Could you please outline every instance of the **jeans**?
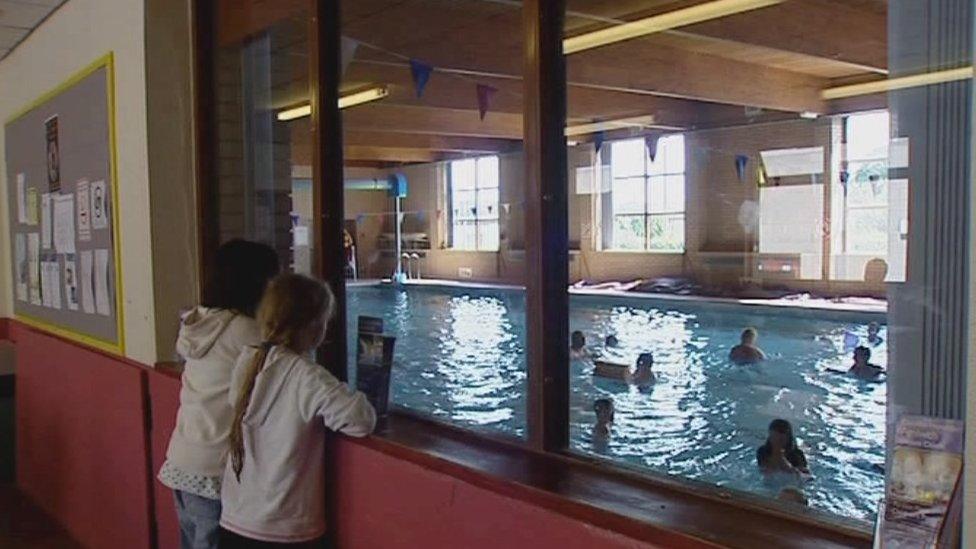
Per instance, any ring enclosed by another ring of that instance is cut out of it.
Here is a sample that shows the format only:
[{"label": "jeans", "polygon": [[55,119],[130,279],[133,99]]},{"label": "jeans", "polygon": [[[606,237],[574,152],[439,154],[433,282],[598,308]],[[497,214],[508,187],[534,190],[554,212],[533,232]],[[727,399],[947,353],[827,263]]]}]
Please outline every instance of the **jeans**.
[{"label": "jeans", "polygon": [[209,499],[178,490],[173,490],[181,535],[181,549],[214,549],[218,548],[219,532],[219,523],[221,512],[221,501]]}]

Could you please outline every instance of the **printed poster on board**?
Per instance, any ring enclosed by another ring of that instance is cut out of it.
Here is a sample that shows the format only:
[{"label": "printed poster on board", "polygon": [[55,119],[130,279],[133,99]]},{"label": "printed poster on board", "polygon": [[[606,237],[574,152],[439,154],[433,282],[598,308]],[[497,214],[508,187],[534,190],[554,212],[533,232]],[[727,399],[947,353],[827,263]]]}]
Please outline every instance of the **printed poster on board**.
[{"label": "printed poster on board", "polygon": [[47,168],[48,192],[59,192],[61,187],[60,180],[60,160],[59,137],[58,116],[54,115],[45,121],[45,129],[47,148]]},{"label": "printed poster on board", "polygon": [[91,224],[92,228],[96,230],[107,229],[109,222],[109,202],[108,189],[104,180],[91,182],[89,191],[91,202],[90,212]]}]

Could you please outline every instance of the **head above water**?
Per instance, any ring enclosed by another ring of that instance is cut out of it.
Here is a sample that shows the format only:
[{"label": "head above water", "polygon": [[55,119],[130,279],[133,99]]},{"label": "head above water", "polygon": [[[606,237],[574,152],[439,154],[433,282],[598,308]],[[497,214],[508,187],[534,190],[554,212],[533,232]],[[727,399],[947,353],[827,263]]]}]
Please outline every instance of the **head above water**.
[{"label": "head above water", "polygon": [[615,347],[619,345],[619,341],[617,337],[613,334],[608,334],[605,339],[605,347]]},{"label": "head above water", "polygon": [[614,402],[609,398],[599,398],[594,401],[594,411],[596,414],[598,422],[608,423],[613,421],[614,411]]},{"label": "head above water", "polygon": [[257,312],[257,319],[265,342],[277,345],[282,345],[300,354],[304,353],[318,346],[324,337],[326,325],[335,312],[335,300],[330,287],[322,281],[297,274],[285,273],[274,278],[269,284]]},{"label": "head above water", "polygon": [[870,348],[863,346],[859,346],[854,349],[853,356],[855,363],[862,364],[866,364],[870,361],[871,357],[871,352]]},{"label": "head above water", "polygon": [[758,337],[758,332],[754,327],[749,327],[744,330],[741,334],[740,338],[742,345],[750,345],[754,344]]},{"label": "head above water", "polygon": [[235,311],[253,318],[269,280],[279,273],[280,267],[277,254],[271,247],[264,244],[234,238],[218,248],[212,260],[204,290],[203,306]]},{"label": "head above water", "polygon": [[793,449],[796,445],[793,431],[791,423],[784,419],[774,419],[769,425],[768,430],[767,445],[773,447],[788,449]]},{"label": "head above water", "polygon": [[636,370],[648,370],[652,369],[654,362],[654,358],[652,352],[644,352],[639,355],[636,362]]},{"label": "head above water", "polygon": [[576,330],[571,333],[570,344],[571,349],[575,351],[580,351],[585,347],[586,343],[584,334],[580,331]]}]

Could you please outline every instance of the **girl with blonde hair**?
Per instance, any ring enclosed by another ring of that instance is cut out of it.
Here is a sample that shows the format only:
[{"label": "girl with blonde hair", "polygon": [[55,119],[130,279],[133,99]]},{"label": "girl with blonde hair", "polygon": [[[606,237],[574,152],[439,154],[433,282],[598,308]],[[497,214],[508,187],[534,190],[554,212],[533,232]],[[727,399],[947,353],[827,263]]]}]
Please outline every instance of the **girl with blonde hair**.
[{"label": "girl with blonde hair", "polygon": [[258,309],[257,317],[264,343],[244,349],[238,359],[233,375],[229,397],[235,411],[230,434],[230,453],[223,479],[220,547],[322,547],[325,533],[324,428],[354,436],[365,436],[374,429],[376,414],[364,395],[351,389],[305,355],[320,345],[335,307],[333,293],[323,282],[295,274],[282,274],[270,283]]}]

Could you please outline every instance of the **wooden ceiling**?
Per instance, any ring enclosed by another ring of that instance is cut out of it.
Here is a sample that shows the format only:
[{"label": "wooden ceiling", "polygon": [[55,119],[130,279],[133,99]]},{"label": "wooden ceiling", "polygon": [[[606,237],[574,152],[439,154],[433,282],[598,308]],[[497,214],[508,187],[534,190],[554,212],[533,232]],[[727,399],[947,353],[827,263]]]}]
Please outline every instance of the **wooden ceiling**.
[{"label": "wooden ceiling", "polygon": [[[836,83],[881,78],[887,73],[886,8],[885,0],[786,0],[780,4],[572,54],[567,59],[569,125],[651,115],[655,126],[692,129],[792,118],[805,111],[828,114],[850,109],[850,103],[831,103],[820,100],[820,91]],[[391,94],[381,101],[344,110],[348,158],[358,164],[432,161],[469,153],[513,150],[521,139],[522,73],[521,9],[518,0],[343,0],[343,35],[361,42],[354,59],[344,75],[343,89],[349,91],[370,85],[387,84]],[[251,0],[252,9],[236,7],[234,16],[221,16],[220,42],[235,49],[243,38],[267,31],[272,36],[273,108],[280,108],[307,101],[308,31],[307,3],[303,0]],[[573,36],[613,25],[694,5],[705,0],[567,0],[566,36]],[[408,63],[409,58],[421,59],[436,68],[421,99],[415,96]],[[498,88],[486,119],[479,119],[475,89],[477,82]],[[884,107],[884,97],[860,99],[857,108]],[[308,124],[308,118],[290,123],[299,128]],[[655,130],[650,126],[633,132]]]}]

